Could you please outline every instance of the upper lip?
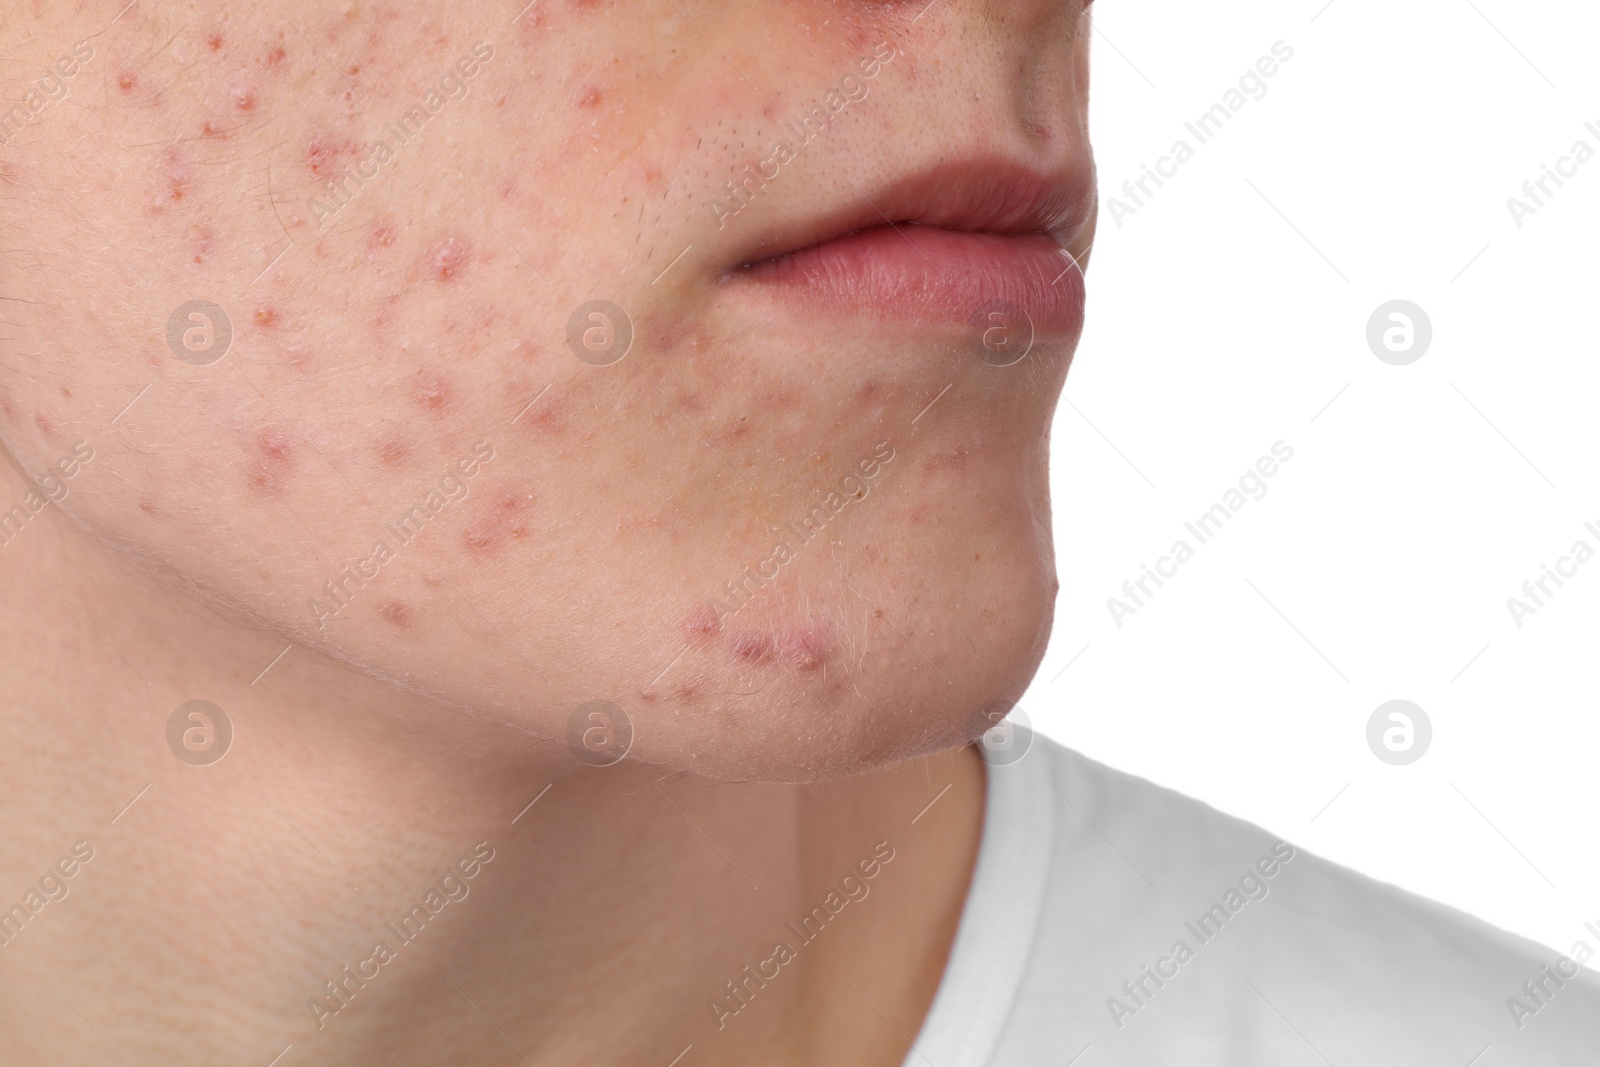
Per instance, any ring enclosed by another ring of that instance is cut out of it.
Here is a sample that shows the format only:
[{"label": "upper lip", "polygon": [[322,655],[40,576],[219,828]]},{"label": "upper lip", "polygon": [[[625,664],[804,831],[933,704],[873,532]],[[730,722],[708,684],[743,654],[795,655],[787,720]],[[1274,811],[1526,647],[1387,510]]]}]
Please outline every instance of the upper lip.
[{"label": "upper lip", "polygon": [[822,212],[789,220],[773,219],[741,250],[737,270],[797,252],[879,225],[924,225],[954,230],[1008,236],[1034,234],[1046,236],[1066,250],[1094,211],[1093,171],[1086,167],[1064,167],[1047,171],[1003,159],[975,158],[961,161],[946,161],[869,186],[852,184],[839,201]]}]

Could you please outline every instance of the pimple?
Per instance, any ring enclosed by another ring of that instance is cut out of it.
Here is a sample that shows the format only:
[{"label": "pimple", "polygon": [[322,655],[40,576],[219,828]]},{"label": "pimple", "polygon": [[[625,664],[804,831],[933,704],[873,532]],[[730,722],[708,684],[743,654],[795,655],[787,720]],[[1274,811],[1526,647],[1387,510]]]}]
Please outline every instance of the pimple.
[{"label": "pimple", "polygon": [[0,398],[0,409],[8,419],[15,420],[17,414],[16,409],[9,397],[4,398]]},{"label": "pimple", "polygon": [[278,321],[278,313],[274,306],[268,305],[260,305],[254,310],[253,320],[257,326],[266,329],[274,327]]},{"label": "pimple", "polygon": [[440,283],[448,283],[455,279],[466,265],[470,256],[470,247],[467,242],[458,237],[453,236],[446,239],[429,253],[429,270]]},{"label": "pimple", "polygon": [[807,671],[819,669],[827,659],[832,649],[832,635],[830,627],[816,626],[784,632],[778,643],[783,660],[798,670]]},{"label": "pimple", "polygon": [[295,465],[293,441],[285,431],[269,429],[258,434],[252,445],[252,453],[247,471],[247,480],[254,490],[267,493],[279,493],[285,488]]},{"label": "pimple", "polygon": [[379,613],[386,621],[397,628],[402,629],[408,628],[412,621],[412,613],[410,609],[405,603],[398,601],[387,601],[380,606]]},{"label": "pimple", "polygon": [[532,494],[504,493],[490,507],[489,513],[468,527],[462,537],[468,549],[476,553],[484,553],[496,550],[509,541],[525,539],[530,531],[525,515],[532,499]]},{"label": "pimple", "polygon": [[117,77],[117,85],[120,91],[124,94],[130,94],[138,87],[138,79],[136,74],[131,71],[124,71]]},{"label": "pimple", "polygon": [[43,411],[35,414],[35,421],[41,431],[48,436],[53,436],[55,428],[52,422]]},{"label": "pimple", "polygon": [[771,659],[774,653],[773,641],[765,635],[752,632],[743,632],[735,636],[732,645],[732,651],[735,657],[746,663],[763,663]]},{"label": "pimple", "polygon": [[598,106],[603,100],[603,93],[597,86],[589,85],[584,88],[578,100],[578,108],[583,109],[592,109]]},{"label": "pimple", "polygon": [[691,644],[702,645],[710,641],[721,630],[721,622],[715,610],[708,605],[701,605],[692,612],[684,622],[684,630]]},{"label": "pimple", "polygon": [[350,148],[350,144],[337,142],[332,136],[325,133],[317,133],[308,144],[306,151],[306,166],[312,173],[321,175],[325,170],[333,168],[341,154]]},{"label": "pimple", "polygon": [[235,108],[240,111],[249,112],[255,109],[257,100],[255,87],[243,83],[232,86],[232,98]]},{"label": "pimple", "polygon": [[418,373],[414,396],[417,403],[428,411],[437,414],[442,413],[448,405],[451,395],[451,388],[447,379],[436,373],[424,370]]},{"label": "pimple", "polygon": [[163,161],[165,172],[163,176],[163,185],[158,201],[158,208],[168,202],[179,201],[185,197],[191,180],[191,175],[174,148],[164,154]]},{"label": "pimple", "polygon": [[390,437],[381,443],[378,450],[380,460],[386,467],[395,467],[402,463],[410,454],[410,446],[404,439],[397,437]]},{"label": "pimple", "polygon": [[219,32],[213,32],[208,37],[206,42],[211,51],[215,52],[220,50],[223,46],[225,42],[224,36]]},{"label": "pimple", "polygon": [[275,67],[280,65],[286,60],[286,50],[281,46],[275,46],[266,53],[262,59],[262,65],[266,67]]},{"label": "pimple", "polygon": [[396,233],[394,227],[389,222],[381,222],[374,226],[370,239],[370,245],[374,250],[387,248],[393,245],[396,239]]}]

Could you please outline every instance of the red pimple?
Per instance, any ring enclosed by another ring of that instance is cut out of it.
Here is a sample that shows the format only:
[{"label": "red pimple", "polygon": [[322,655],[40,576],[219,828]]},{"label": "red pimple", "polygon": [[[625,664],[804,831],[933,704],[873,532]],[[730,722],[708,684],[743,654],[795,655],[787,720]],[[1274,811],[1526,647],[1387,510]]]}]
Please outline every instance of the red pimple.
[{"label": "red pimple", "polygon": [[828,628],[819,626],[791,631],[784,634],[780,641],[782,655],[787,662],[798,670],[807,671],[819,669],[828,657],[831,646],[831,633]]},{"label": "red pimple", "polygon": [[9,397],[4,398],[0,398],[0,409],[8,419],[15,420],[17,413],[15,407]]},{"label": "red pimple", "polygon": [[720,619],[715,610],[708,605],[702,605],[693,611],[685,621],[684,629],[691,644],[705,644],[721,630]]},{"label": "red pimple", "polygon": [[213,51],[219,51],[223,46],[225,39],[221,32],[212,32],[207,39],[207,45]]},{"label": "red pimple", "polygon": [[732,651],[736,658],[749,663],[764,663],[772,657],[774,649],[772,640],[765,635],[751,632],[742,632],[733,639]]},{"label": "red pimple", "polygon": [[324,133],[319,133],[312,138],[307,147],[306,154],[306,164],[309,170],[319,175],[336,167],[339,156],[343,153],[349,151],[351,146],[348,142],[341,143]]},{"label": "red pimple", "polygon": [[371,234],[371,246],[376,249],[389,247],[393,245],[396,239],[396,234],[392,225],[387,222],[377,223]]},{"label": "red pimple", "polygon": [[238,110],[247,112],[253,111],[256,105],[256,92],[253,86],[242,84],[235,84],[232,89],[232,97],[234,105]]},{"label": "red pimple", "polygon": [[254,310],[253,318],[256,325],[263,328],[272,328],[278,322],[278,314],[275,308],[270,305],[261,305]]},{"label": "red pimple", "polygon": [[286,57],[286,50],[281,46],[276,46],[267,52],[262,61],[263,66],[274,67],[283,63]]},{"label": "red pimple", "polygon": [[451,388],[447,379],[434,372],[424,370],[418,372],[414,395],[419,405],[436,414],[444,411],[450,400]]},{"label": "red pimple", "polygon": [[528,535],[529,529],[523,514],[528,508],[531,498],[529,494],[508,493],[501,495],[491,508],[490,513],[468,527],[463,536],[465,543],[470,550],[480,553],[496,550],[509,540],[522,540]]},{"label": "red pimple", "polygon": [[583,109],[593,109],[601,103],[603,98],[603,93],[597,86],[589,85],[584,88],[578,100],[578,108]]},{"label": "red pimple", "polygon": [[275,429],[268,429],[259,433],[254,441],[247,476],[250,486],[259,492],[278,493],[284,489],[295,465],[293,440],[288,433]]},{"label": "red pimple", "polygon": [[399,465],[409,456],[411,450],[409,444],[404,440],[398,437],[391,437],[379,445],[379,456],[381,461],[385,466],[392,467]]},{"label": "red pimple", "polygon": [[117,77],[117,84],[120,91],[125,94],[131,93],[138,86],[138,80],[136,74],[131,71],[124,71]]},{"label": "red pimple", "polygon": [[464,240],[452,236],[434,249],[430,255],[430,268],[435,277],[442,283],[447,283],[455,279],[466,264],[470,255],[470,247]]},{"label": "red pimple", "polygon": [[389,623],[400,629],[406,629],[412,622],[412,613],[408,606],[402,602],[396,601],[389,601],[382,604],[379,609],[380,615]]},{"label": "red pimple", "polygon": [[48,418],[44,412],[38,412],[35,416],[36,423],[42,432],[47,435],[54,435],[54,425]]}]

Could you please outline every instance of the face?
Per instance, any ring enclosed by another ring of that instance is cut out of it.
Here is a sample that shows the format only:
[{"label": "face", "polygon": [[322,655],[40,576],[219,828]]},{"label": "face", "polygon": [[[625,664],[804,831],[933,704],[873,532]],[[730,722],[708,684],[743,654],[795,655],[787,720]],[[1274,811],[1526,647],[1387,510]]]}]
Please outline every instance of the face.
[{"label": "face", "polygon": [[945,748],[981,732],[995,703],[1018,697],[1042,657],[1056,588],[1046,478],[1047,430],[1082,321],[1081,261],[1092,239],[1093,172],[1085,130],[1088,16],[1079,3],[636,0],[451,4],[134,5],[99,1],[28,13],[30,43],[5,59],[8,81],[38,88],[0,130],[8,246],[0,421],[5,448],[31,477],[59,479],[58,507],[118,552],[234,614],[465,712],[564,739],[577,708],[606,700],[632,721],[632,757],[677,769],[750,779],[813,780]]}]

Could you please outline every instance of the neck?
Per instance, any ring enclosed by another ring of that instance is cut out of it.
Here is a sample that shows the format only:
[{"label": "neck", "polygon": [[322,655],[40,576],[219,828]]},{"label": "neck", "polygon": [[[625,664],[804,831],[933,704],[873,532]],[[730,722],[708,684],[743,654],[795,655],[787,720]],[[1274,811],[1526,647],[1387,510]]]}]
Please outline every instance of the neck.
[{"label": "neck", "polygon": [[[598,769],[576,760],[562,738],[542,738],[398,687],[215,610],[71,525],[52,504],[5,528],[0,560],[0,804],[8,830],[0,845],[0,1022],[22,1062],[83,1060],[108,1043],[133,1062],[269,1062],[287,1046],[303,1062],[607,1062],[688,1063],[900,1063],[933,997],[965,895],[981,822],[983,765],[971,747],[849,779],[801,787],[717,782],[626,762]],[[0,466],[0,514],[25,501],[31,485],[12,466]],[[232,727],[225,757],[205,763]]]}]

